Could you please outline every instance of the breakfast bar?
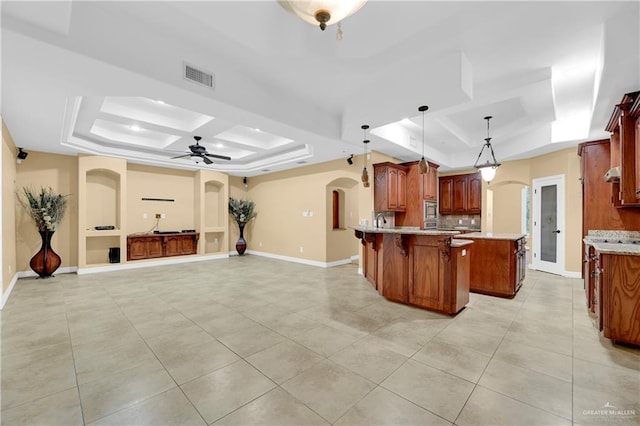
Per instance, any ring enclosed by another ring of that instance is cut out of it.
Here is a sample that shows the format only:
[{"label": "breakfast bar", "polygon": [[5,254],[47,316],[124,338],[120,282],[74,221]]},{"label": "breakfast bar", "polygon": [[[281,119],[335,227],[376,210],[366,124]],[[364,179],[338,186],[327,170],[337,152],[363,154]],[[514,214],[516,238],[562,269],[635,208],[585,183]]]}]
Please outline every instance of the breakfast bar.
[{"label": "breakfast bar", "polygon": [[460,232],[454,231],[422,230],[416,227],[380,228],[355,226],[355,236],[360,239],[363,246],[363,274],[377,291],[388,300],[448,314],[457,314],[469,301],[470,263],[471,240],[451,239]]}]

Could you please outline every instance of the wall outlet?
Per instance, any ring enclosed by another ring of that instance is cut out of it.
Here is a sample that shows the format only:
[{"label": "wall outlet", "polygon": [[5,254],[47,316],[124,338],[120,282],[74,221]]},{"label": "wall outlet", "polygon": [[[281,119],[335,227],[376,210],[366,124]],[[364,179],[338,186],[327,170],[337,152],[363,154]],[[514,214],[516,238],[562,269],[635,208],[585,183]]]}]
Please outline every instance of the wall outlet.
[{"label": "wall outlet", "polygon": [[301,245],[300,249],[300,253],[303,253],[304,249]]},{"label": "wall outlet", "polygon": [[214,244],[217,244],[218,242],[218,238],[216,238],[218,237],[214,238]]},{"label": "wall outlet", "polygon": [[313,211],[309,210],[308,212],[308,216],[311,217],[313,217]]},{"label": "wall outlet", "polygon": [[147,219],[148,218],[148,214],[147,213],[143,213],[142,217],[144,218],[142,219]]},{"label": "wall outlet", "polygon": [[259,247],[262,247],[262,243],[260,240],[259,245]]},{"label": "wall outlet", "polygon": [[472,225],[475,225],[475,219],[472,219],[471,222]]},{"label": "wall outlet", "polygon": [[160,219],[161,218],[161,214],[157,213],[156,212],[155,217],[156,219]]},{"label": "wall outlet", "polygon": [[166,218],[166,214],[165,213],[161,213],[161,217],[162,219]]},{"label": "wall outlet", "polygon": [[459,219],[458,222],[459,225],[463,224],[462,223],[462,219]]}]

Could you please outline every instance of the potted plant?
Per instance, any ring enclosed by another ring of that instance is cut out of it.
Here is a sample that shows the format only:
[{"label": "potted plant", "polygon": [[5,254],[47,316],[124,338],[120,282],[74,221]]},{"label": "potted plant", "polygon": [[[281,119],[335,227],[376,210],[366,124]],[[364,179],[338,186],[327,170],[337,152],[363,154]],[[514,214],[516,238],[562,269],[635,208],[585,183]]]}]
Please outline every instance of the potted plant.
[{"label": "potted plant", "polygon": [[235,220],[239,227],[239,238],[236,244],[236,249],[239,255],[243,255],[246,250],[247,244],[243,236],[244,228],[250,220],[257,216],[257,214],[254,210],[255,204],[253,201],[236,199],[230,196],[229,201],[229,215]]},{"label": "potted plant", "polygon": [[64,215],[67,206],[68,196],[54,193],[51,187],[42,187],[39,193],[28,187],[23,187],[22,196],[18,197],[20,202],[34,222],[42,239],[42,245],[40,250],[30,261],[30,267],[42,278],[48,278],[57,270],[61,263],[61,257],[51,249],[51,239]]}]

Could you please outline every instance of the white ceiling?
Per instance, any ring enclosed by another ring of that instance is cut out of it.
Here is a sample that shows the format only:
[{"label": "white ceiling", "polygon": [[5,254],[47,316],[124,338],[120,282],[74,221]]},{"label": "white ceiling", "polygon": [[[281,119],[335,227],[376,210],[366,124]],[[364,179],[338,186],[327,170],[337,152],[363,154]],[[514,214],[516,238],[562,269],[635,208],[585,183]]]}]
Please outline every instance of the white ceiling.
[{"label": "white ceiling", "polygon": [[[2,0],[2,115],[17,145],[29,150],[69,154],[84,152],[124,157],[132,161],[181,168],[207,167],[243,177],[349,156],[363,152],[361,124],[371,124],[369,148],[406,161],[419,159],[424,145],[425,157],[442,165],[442,170],[467,168],[474,164],[487,132],[484,116],[491,115],[491,139],[499,161],[533,156],[609,136],[603,131],[612,109],[625,93],[640,90],[640,9],[638,1],[500,2],[369,1],[362,9],[342,22],[344,38],[338,42],[334,25],[324,32],[284,11],[275,1],[14,2]],[[230,156],[232,161],[216,160],[209,166],[171,157],[186,153],[196,134],[210,153]],[[214,75],[214,88],[204,87],[183,78],[184,63]],[[427,105],[423,142],[421,105]]]}]

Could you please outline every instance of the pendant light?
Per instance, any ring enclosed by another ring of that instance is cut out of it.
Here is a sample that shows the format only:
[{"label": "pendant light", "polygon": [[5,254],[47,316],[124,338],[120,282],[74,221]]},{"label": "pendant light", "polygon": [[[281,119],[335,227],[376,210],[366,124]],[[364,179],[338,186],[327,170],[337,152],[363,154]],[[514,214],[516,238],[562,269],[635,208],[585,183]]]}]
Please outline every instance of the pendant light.
[{"label": "pendant light", "polygon": [[370,185],[369,181],[369,177],[366,166],[367,164],[367,145],[370,141],[366,139],[366,132],[368,128],[369,130],[369,125],[365,125],[360,126],[363,130],[364,140],[363,138],[364,154],[364,166],[361,179],[365,188],[369,187]]},{"label": "pendant light", "polygon": [[424,118],[424,113],[428,110],[428,106],[424,105],[418,108],[418,111],[422,112],[422,157],[418,165],[418,170],[420,174],[427,174],[429,171],[429,166],[424,157],[424,152],[425,148],[424,147],[425,143],[424,132],[425,125]]},{"label": "pendant light", "polygon": [[[489,122],[492,116],[487,116],[483,118],[487,121],[487,137],[485,138],[485,142],[475,163],[473,167],[481,172],[482,177],[485,181],[490,182],[495,177],[497,166],[498,168],[501,164],[497,162],[494,153],[492,146],[490,142],[491,138],[489,135]],[[481,159],[484,148],[488,148],[490,155],[485,164],[478,164]]]}]

